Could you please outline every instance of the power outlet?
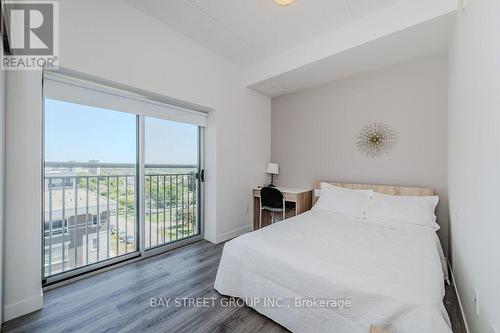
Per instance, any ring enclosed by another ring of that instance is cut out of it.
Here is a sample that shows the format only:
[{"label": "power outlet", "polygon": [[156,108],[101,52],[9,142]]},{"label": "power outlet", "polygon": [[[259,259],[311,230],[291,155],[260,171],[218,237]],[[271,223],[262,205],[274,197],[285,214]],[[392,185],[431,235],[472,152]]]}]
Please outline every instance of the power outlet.
[{"label": "power outlet", "polygon": [[479,300],[480,302],[479,296],[479,292],[477,288],[474,288],[474,295],[475,311],[477,316],[479,316],[480,312],[480,307]]}]

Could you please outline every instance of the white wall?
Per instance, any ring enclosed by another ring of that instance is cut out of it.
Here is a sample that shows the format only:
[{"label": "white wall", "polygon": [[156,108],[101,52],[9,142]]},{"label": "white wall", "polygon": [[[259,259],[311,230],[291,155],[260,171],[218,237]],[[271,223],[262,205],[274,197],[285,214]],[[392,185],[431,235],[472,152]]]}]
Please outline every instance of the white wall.
[{"label": "white wall", "polygon": [[40,88],[41,82],[41,71],[8,71],[6,76],[7,80],[6,89],[6,159],[5,168],[6,172],[5,195],[5,233],[4,320],[8,320],[42,306],[41,271],[41,147],[42,130],[41,125],[42,116],[41,107],[42,92]]},{"label": "white wall", "polygon": [[3,321],[3,280],[4,272],[3,259],[4,233],[4,203],[5,177],[5,129],[5,71],[0,70],[0,323],[4,322]]},{"label": "white wall", "polygon": [[[68,0],[60,2],[60,59],[62,67],[189,102],[209,107],[216,110],[209,116],[206,137],[206,230],[205,237],[212,241],[221,241],[251,229],[251,208],[245,213],[245,207],[251,205],[251,188],[265,180],[264,166],[270,159],[270,99],[244,87],[242,73],[229,62],[162,24],[118,0],[101,1],[95,0]],[[7,304],[33,296],[35,291],[31,289],[22,293],[17,290],[33,283],[40,285],[40,247],[21,251],[19,255],[7,248],[6,260],[13,269],[9,274],[23,278],[16,281],[6,281],[6,289],[14,288],[6,299]],[[38,108],[31,108],[32,118],[23,123],[15,122],[17,133],[27,133],[32,127],[41,130],[41,121]],[[24,269],[14,266],[26,259],[27,253],[38,260],[37,265],[28,265],[34,270],[29,274],[25,274]],[[38,98],[39,85],[30,90],[24,90],[26,99]],[[13,234],[11,243],[25,244],[25,234]],[[40,227],[40,219],[27,215],[29,225],[34,221]],[[36,168],[37,153],[30,160],[30,168]],[[28,159],[28,151],[17,152],[22,160]],[[24,205],[29,207],[37,200],[33,197],[28,203],[25,199]],[[32,185],[30,191],[39,196],[38,188]],[[40,230],[32,230],[31,234],[40,238]],[[10,180],[18,173],[11,169]],[[8,146],[16,138],[8,139]],[[7,223],[15,223],[13,217]]]},{"label": "white wall", "polygon": [[[312,187],[314,180],[335,180],[339,181],[417,186],[428,186],[434,188],[440,197],[438,209],[438,222],[442,228],[439,232],[445,251],[447,247],[448,224],[447,185],[447,53],[438,53],[324,85],[272,99],[272,160],[280,164],[280,174],[277,178],[278,183],[287,186]],[[356,146],[359,129],[373,122],[389,122],[400,136],[395,150],[379,158],[369,158],[359,152]]]},{"label": "white wall", "polygon": [[[450,51],[449,85],[449,185],[451,246],[454,272],[456,283],[471,333],[489,333],[489,325],[494,324],[500,333],[500,224],[496,210],[500,201],[500,122],[500,2],[496,0],[475,0],[468,2],[466,10],[458,14],[457,23]],[[474,287],[479,291],[479,315],[475,314]]]}]

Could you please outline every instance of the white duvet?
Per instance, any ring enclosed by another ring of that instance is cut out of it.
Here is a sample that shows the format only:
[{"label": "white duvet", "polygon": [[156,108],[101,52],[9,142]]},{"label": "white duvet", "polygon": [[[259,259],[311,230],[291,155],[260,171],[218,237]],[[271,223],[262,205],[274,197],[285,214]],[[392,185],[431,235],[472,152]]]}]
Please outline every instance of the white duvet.
[{"label": "white duvet", "polygon": [[296,217],[241,236],[225,244],[215,283],[215,289],[222,294],[241,298],[258,311],[294,332],[368,333],[371,324],[387,327],[391,333],[404,333],[451,332],[448,316],[443,304],[444,289],[442,264],[440,260],[441,247],[435,231],[423,227],[403,228],[387,225],[378,221],[369,221],[326,212],[310,211]]}]

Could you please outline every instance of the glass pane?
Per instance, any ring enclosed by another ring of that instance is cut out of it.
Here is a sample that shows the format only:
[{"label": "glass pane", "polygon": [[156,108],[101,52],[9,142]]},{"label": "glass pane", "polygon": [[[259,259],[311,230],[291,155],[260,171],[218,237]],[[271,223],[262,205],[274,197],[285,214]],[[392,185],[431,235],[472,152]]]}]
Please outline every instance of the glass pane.
[{"label": "glass pane", "polygon": [[198,126],[186,124],[166,120],[146,117],[145,122],[145,247],[149,248],[165,244],[199,234],[198,203],[198,183],[196,176],[198,169]]},{"label": "glass pane", "polygon": [[132,252],[137,251],[136,200],[136,176],[137,116],[103,109],[48,99],[44,99],[44,124],[45,153],[44,176],[44,273],[46,277]]}]

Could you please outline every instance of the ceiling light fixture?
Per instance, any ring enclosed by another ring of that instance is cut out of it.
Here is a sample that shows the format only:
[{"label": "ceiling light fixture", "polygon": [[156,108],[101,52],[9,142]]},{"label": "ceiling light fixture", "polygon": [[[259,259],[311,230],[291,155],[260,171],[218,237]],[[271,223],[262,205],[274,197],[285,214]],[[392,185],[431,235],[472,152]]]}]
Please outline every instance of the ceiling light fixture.
[{"label": "ceiling light fixture", "polygon": [[295,0],[273,0],[273,2],[281,6],[287,6],[295,2]]}]

